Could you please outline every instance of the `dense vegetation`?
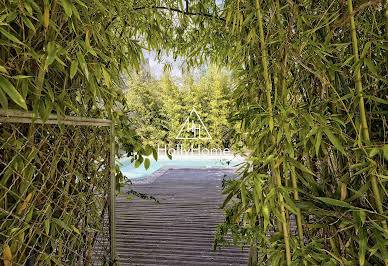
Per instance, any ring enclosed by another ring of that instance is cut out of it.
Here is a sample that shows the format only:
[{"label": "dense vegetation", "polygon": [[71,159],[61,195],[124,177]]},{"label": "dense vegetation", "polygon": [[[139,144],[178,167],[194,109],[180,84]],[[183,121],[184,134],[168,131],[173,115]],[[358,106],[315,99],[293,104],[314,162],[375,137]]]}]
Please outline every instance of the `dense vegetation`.
[{"label": "dense vegetation", "polygon": [[125,92],[129,111],[131,112],[131,121],[137,132],[142,138],[143,142],[150,145],[164,147],[164,145],[171,146],[175,144],[181,144],[190,147],[193,141],[177,140],[176,138],[182,126],[192,110],[194,106],[205,125],[211,135],[212,139],[202,141],[204,145],[211,147],[230,147],[229,125],[228,120],[231,113],[230,100],[232,91],[228,73],[214,67],[210,67],[206,72],[196,77],[189,73],[178,80],[173,80],[168,73],[165,73],[161,80],[156,80],[150,76],[148,72],[135,73],[125,80],[127,88]]},{"label": "dense vegetation", "polygon": [[388,155],[387,136],[387,70],[388,66],[387,35],[387,5],[377,1],[362,4],[358,1],[257,1],[227,1],[221,16],[226,19],[223,32],[228,43],[216,39],[220,28],[216,27],[209,37],[222,43],[222,47],[214,50],[225,53],[221,60],[232,65],[238,87],[235,92],[235,101],[239,108],[234,117],[242,123],[242,137],[252,152],[246,167],[242,168],[238,179],[226,184],[224,191],[227,195],[225,221],[219,228],[217,242],[230,230],[236,243],[251,245],[251,258],[261,263],[307,265],[325,264],[360,265],[388,263],[387,242],[387,192],[386,188]]},{"label": "dense vegetation", "polygon": [[[116,126],[116,139],[119,146],[132,156],[137,152],[135,159],[143,163],[142,155],[152,153],[152,149],[144,146],[131,128],[128,119],[124,96],[119,88],[123,71],[139,66],[141,59],[141,44],[132,36],[149,34],[147,20],[142,12],[129,15],[128,1],[68,0],[6,0],[0,2],[0,104],[2,109],[21,109],[47,120],[51,114],[113,119]],[[107,176],[101,171],[102,161],[108,165],[107,148],[109,152],[109,130],[88,128],[42,127],[26,124],[1,124],[0,175],[0,258],[5,265],[30,263],[50,265],[72,262],[87,249],[95,235],[90,230],[102,230],[98,226],[101,213],[100,202],[89,203],[91,193],[96,186],[101,187],[97,182],[107,182]],[[117,184],[124,180],[117,167]],[[83,263],[91,260],[83,256]],[[79,180],[87,180],[81,186]],[[92,185],[88,182],[93,175]]]},{"label": "dense vegetation", "polygon": [[[16,1],[6,0],[1,3],[0,30],[1,35],[0,58],[0,102],[3,108],[16,107],[40,112],[42,116],[49,112],[114,118],[117,122],[119,140],[129,150],[141,150],[141,141],[122,130],[130,130],[127,117],[115,103],[125,99],[116,88],[121,85],[120,73],[129,67],[137,66],[140,62],[142,42],[156,50],[166,49],[176,55],[186,56],[188,65],[200,64],[208,60],[231,67],[236,89],[233,94],[235,106],[234,118],[241,126],[241,133],[234,134],[235,139],[243,141],[251,151],[249,160],[236,180],[226,183],[224,192],[227,196],[225,222],[218,227],[217,243],[222,244],[225,233],[232,231],[235,243],[251,245],[251,259],[261,264],[350,265],[388,265],[387,191],[386,187],[388,154],[387,138],[388,22],[388,2],[384,1],[341,0],[337,1],[301,0],[228,0],[219,5],[214,0],[196,1],[130,1],[66,0]],[[296,221],[296,231],[290,226],[290,221]]]}]

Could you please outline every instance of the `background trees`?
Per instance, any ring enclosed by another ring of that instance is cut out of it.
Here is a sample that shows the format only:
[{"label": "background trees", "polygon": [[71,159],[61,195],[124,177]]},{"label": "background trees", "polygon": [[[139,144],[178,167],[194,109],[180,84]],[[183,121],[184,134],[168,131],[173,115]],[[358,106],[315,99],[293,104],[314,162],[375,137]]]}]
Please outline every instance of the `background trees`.
[{"label": "background trees", "polygon": [[131,119],[138,133],[142,136],[145,143],[155,145],[173,145],[179,143],[190,147],[191,143],[190,141],[175,140],[178,133],[194,106],[213,139],[202,142],[210,147],[230,147],[230,139],[229,132],[232,127],[228,120],[231,113],[231,104],[230,100],[232,91],[229,75],[226,71],[211,66],[202,76],[196,77],[189,73],[183,76],[181,80],[173,81],[169,74],[166,72],[160,81],[150,78],[146,78],[148,73],[133,74],[127,80],[126,96],[129,110],[131,113]]}]

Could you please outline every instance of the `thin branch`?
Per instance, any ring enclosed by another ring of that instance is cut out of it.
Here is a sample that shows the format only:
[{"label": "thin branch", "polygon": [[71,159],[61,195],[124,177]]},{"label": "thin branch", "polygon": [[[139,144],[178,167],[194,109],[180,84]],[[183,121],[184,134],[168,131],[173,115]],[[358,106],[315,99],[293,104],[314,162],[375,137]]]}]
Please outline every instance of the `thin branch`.
[{"label": "thin branch", "polygon": [[202,16],[217,19],[215,20],[225,21],[223,22],[227,21],[223,18],[219,17],[209,14],[194,12],[188,12],[188,8],[186,8],[186,11],[178,10],[180,9],[166,7],[162,6],[152,6],[148,7],[139,7],[131,9],[133,10],[152,9],[159,9],[172,11],[186,15]]},{"label": "thin branch", "polygon": [[[135,8],[131,9],[134,11],[138,10],[151,9],[160,9],[172,11],[183,14],[183,15],[196,16],[202,16],[210,18],[213,18],[220,21],[226,22],[227,21],[223,18],[211,15],[211,14],[200,13],[196,12],[188,12],[188,5],[186,7],[186,11],[178,10],[180,9],[166,7],[160,6],[140,7]],[[119,17],[118,16],[114,16],[110,22],[105,26],[105,30],[107,30],[114,21],[115,20]],[[188,4],[187,2],[185,3]]]},{"label": "thin branch", "polygon": [[347,23],[350,19],[352,17],[356,14],[363,9],[367,8],[368,7],[377,3],[381,2],[381,0],[372,0],[367,2],[363,4],[362,4],[357,8],[352,11],[343,21],[333,26],[332,29],[333,31],[338,28],[341,27]]}]

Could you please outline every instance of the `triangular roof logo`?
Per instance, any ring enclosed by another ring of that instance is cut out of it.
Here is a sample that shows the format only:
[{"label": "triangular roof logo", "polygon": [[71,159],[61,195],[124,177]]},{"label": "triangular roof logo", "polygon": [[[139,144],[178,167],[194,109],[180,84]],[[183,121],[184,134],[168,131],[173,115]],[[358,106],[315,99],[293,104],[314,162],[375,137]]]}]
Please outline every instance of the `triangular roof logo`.
[{"label": "triangular roof logo", "polygon": [[[198,114],[194,107],[193,108],[189,115],[185,121],[178,134],[175,139],[212,139],[211,135],[210,134],[206,128],[202,120]],[[183,137],[182,134],[190,131],[192,133],[193,137]],[[193,113],[195,114],[199,121],[199,123],[194,121],[195,120],[190,120],[190,118]]]}]

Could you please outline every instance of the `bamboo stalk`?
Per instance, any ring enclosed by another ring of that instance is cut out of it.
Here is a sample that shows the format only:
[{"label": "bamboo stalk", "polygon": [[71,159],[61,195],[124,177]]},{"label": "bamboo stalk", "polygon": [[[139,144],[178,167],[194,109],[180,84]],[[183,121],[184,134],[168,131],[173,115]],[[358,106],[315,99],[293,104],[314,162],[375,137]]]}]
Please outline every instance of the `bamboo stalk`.
[{"label": "bamboo stalk", "polygon": [[[370,140],[367,123],[364,103],[364,99],[362,93],[363,89],[362,85],[360,68],[356,73],[356,85],[357,93],[359,97],[359,108],[361,119],[362,136],[366,142],[370,142]],[[371,174],[371,181],[372,189],[378,211],[382,216],[384,213],[376,176]],[[358,47],[358,43],[355,26],[354,16],[350,16],[350,21],[351,33],[352,39],[353,53],[355,60],[356,65],[359,61]],[[353,7],[352,0],[348,0],[348,10],[351,15],[353,11]],[[382,225],[385,230],[388,230],[387,223],[383,219]],[[385,259],[385,264],[388,265],[388,259]]]},{"label": "bamboo stalk", "polygon": [[[283,105],[287,105],[287,94],[286,86],[287,64],[287,52],[285,48],[284,50],[284,54],[282,68],[282,91]],[[303,227],[301,210],[299,208],[297,209],[296,218],[297,227],[300,249],[301,247],[302,253],[304,250],[304,240]],[[290,170],[291,176],[291,180],[292,186],[294,190],[294,198],[295,200],[299,200],[299,196],[298,189],[295,167],[292,165]],[[287,30],[287,34],[289,34],[290,33],[293,21],[293,14],[292,10],[291,10],[290,15],[290,19],[289,26]],[[294,158],[294,150],[292,149],[290,153],[290,157]],[[292,9],[294,8],[293,3],[289,0],[290,8]]]},{"label": "bamboo stalk", "polygon": [[[302,250],[303,252],[304,250],[304,236],[303,231],[302,216],[301,211],[298,207],[296,215],[297,228],[299,241],[299,243]],[[298,191],[297,180],[294,166],[291,166],[291,176],[292,186],[294,190],[294,198],[295,200],[299,200],[299,195]],[[294,155],[294,154],[293,149],[290,155],[293,159]]]},{"label": "bamboo stalk", "polygon": [[[260,0],[256,0],[257,14],[258,19],[261,49],[262,55],[263,73],[265,84],[266,92],[266,96],[268,111],[270,115],[269,127],[271,132],[272,133],[274,127],[273,116],[273,111],[271,99],[271,87],[270,80],[268,72],[268,56],[263,27],[263,22],[261,14]],[[283,235],[285,244],[286,252],[286,257],[287,265],[291,265],[291,256],[289,238],[289,232],[287,223],[283,197],[280,191],[278,195],[280,204],[280,208],[282,219]],[[271,172],[275,177],[277,182],[277,186],[280,187],[282,186],[281,179],[279,171],[275,168],[273,162],[271,165]],[[272,134],[272,142],[276,144],[275,136]]]},{"label": "bamboo stalk", "polygon": [[[367,122],[366,120],[366,116],[364,104],[364,99],[362,95],[362,89],[361,74],[359,69],[356,73],[356,86],[357,92],[360,98],[359,109],[361,118],[362,126],[362,134],[366,142],[370,141]],[[358,49],[358,45],[353,15],[350,19],[351,30],[353,49],[353,51],[356,63],[359,61]],[[382,202],[381,202],[379,190],[377,184],[376,176],[372,175],[372,188],[377,206],[379,213],[383,214]],[[350,13],[353,11],[352,0],[348,0],[348,8]],[[384,229],[388,230],[387,225],[384,220],[383,223]]]},{"label": "bamboo stalk", "polygon": [[[385,0],[384,2],[385,10],[383,10],[385,19],[385,30],[386,40],[388,40],[388,0]],[[386,69],[388,72],[388,52],[386,49]]]},{"label": "bamboo stalk", "polygon": [[[364,98],[362,94],[363,88],[362,89],[361,73],[359,68],[356,72],[356,81],[355,79],[357,93],[360,99],[359,102],[359,107],[361,119],[361,128],[363,136],[365,141],[369,141],[369,135],[367,122],[366,118],[364,102]],[[352,42],[353,52],[355,63],[359,63],[358,44],[356,32],[354,19],[353,15],[350,19],[351,32]],[[352,0],[348,0],[348,6],[349,14],[353,12]]]},{"label": "bamboo stalk", "polygon": [[110,264],[115,266],[116,262],[116,252],[115,217],[115,200],[116,186],[115,163],[115,126],[114,122],[111,123],[110,132],[110,163],[109,167],[110,171],[110,185],[109,202],[110,232],[110,252],[111,260]]}]

